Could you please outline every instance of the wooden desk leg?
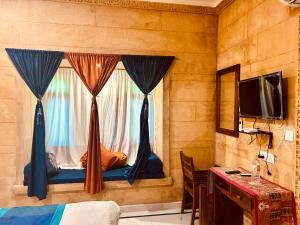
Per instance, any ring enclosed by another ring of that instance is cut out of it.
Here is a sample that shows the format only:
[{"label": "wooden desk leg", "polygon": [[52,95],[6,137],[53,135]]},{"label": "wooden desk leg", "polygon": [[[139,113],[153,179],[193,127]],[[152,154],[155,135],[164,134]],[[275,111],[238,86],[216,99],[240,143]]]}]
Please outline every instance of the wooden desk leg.
[{"label": "wooden desk leg", "polygon": [[212,225],[216,224],[214,222],[214,204],[213,200],[214,198],[213,194],[209,194],[210,195],[207,195],[206,212],[207,217],[206,218],[206,225]]},{"label": "wooden desk leg", "polygon": [[205,187],[201,187],[200,185],[199,192],[199,224],[202,225],[208,225],[207,220],[208,215],[207,210],[208,204],[207,192],[207,188]]},{"label": "wooden desk leg", "polygon": [[217,190],[215,190],[215,225],[243,225],[243,209],[241,208],[232,201],[226,196]]}]

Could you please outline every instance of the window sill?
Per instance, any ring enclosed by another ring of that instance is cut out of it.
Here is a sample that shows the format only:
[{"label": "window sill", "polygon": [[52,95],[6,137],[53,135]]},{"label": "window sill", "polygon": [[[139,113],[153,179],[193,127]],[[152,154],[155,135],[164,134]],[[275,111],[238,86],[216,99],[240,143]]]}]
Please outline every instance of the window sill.
[{"label": "window sill", "polygon": [[[142,188],[159,187],[170,186],[174,183],[172,177],[165,177],[167,178],[157,179],[148,179],[138,180],[131,186],[128,182],[123,180],[121,181],[110,181],[104,182],[106,191],[107,190],[125,189],[138,188]],[[47,187],[49,187],[49,192],[47,193],[53,193],[74,192],[84,192],[84,184],[82,183],[71,183],[69,184],[51,184]],[[27,195],[27,186],[21,185],[13,185],[13,193],[16,195]]]}]

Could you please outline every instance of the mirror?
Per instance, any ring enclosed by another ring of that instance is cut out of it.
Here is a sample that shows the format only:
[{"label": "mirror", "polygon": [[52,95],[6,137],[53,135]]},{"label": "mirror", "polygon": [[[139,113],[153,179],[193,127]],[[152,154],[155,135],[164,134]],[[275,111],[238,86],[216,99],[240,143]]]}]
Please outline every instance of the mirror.
[{"label": "mirror", "polygon": [[238,84],[240,77],[240,66],[239,64],[217,71],[216,78],[217,93],[216,98],[216,132],[236,137],[240,136],[239,135],[238,124],[239,118],[238,107]]}]

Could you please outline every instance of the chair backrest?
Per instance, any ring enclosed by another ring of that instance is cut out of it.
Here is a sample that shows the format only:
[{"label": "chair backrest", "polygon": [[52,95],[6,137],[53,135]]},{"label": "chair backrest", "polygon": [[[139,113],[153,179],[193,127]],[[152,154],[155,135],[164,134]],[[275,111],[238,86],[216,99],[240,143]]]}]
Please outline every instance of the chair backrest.
[{"label": "chair backrest", "polygon": [[186,155],[181,151],[180,152],[180,156],[182,169],[184,182],[190,183],[189,184],[194,186],[195,178],[194,174],[195,170],[194,169],[193,158]]}]

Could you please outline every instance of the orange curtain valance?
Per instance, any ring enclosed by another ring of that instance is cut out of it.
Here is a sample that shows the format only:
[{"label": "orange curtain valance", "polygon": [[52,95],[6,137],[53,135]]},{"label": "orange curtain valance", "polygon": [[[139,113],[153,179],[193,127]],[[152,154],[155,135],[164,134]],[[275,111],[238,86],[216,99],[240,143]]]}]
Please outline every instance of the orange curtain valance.
[{"label": "orange curtain valance", "polygon": [[98,110],[97,106],[96,97],[104,86],[107,81],[114,70],[117,64],[120,60],[120,55],[97,54],[75,53],[65,53],[65,57],[77,73],[85,85],[93,96],[92,101],[90,116],[90,121],[88,142],[87,153],[87,164],[85,186],[85,190],[89,193],[94,194],[100,192],[103,188],[103,178],[100,163],[101,163],[100,144],[99,120],[98,115]]},{"label": "orange curtain valance", "polygon": [[93,96],[97,96],[114,70],[117,64],[120,60],[121,55],[103,54],[79,53],[65,53],[65,57],[70,63],[90,92]]}]

